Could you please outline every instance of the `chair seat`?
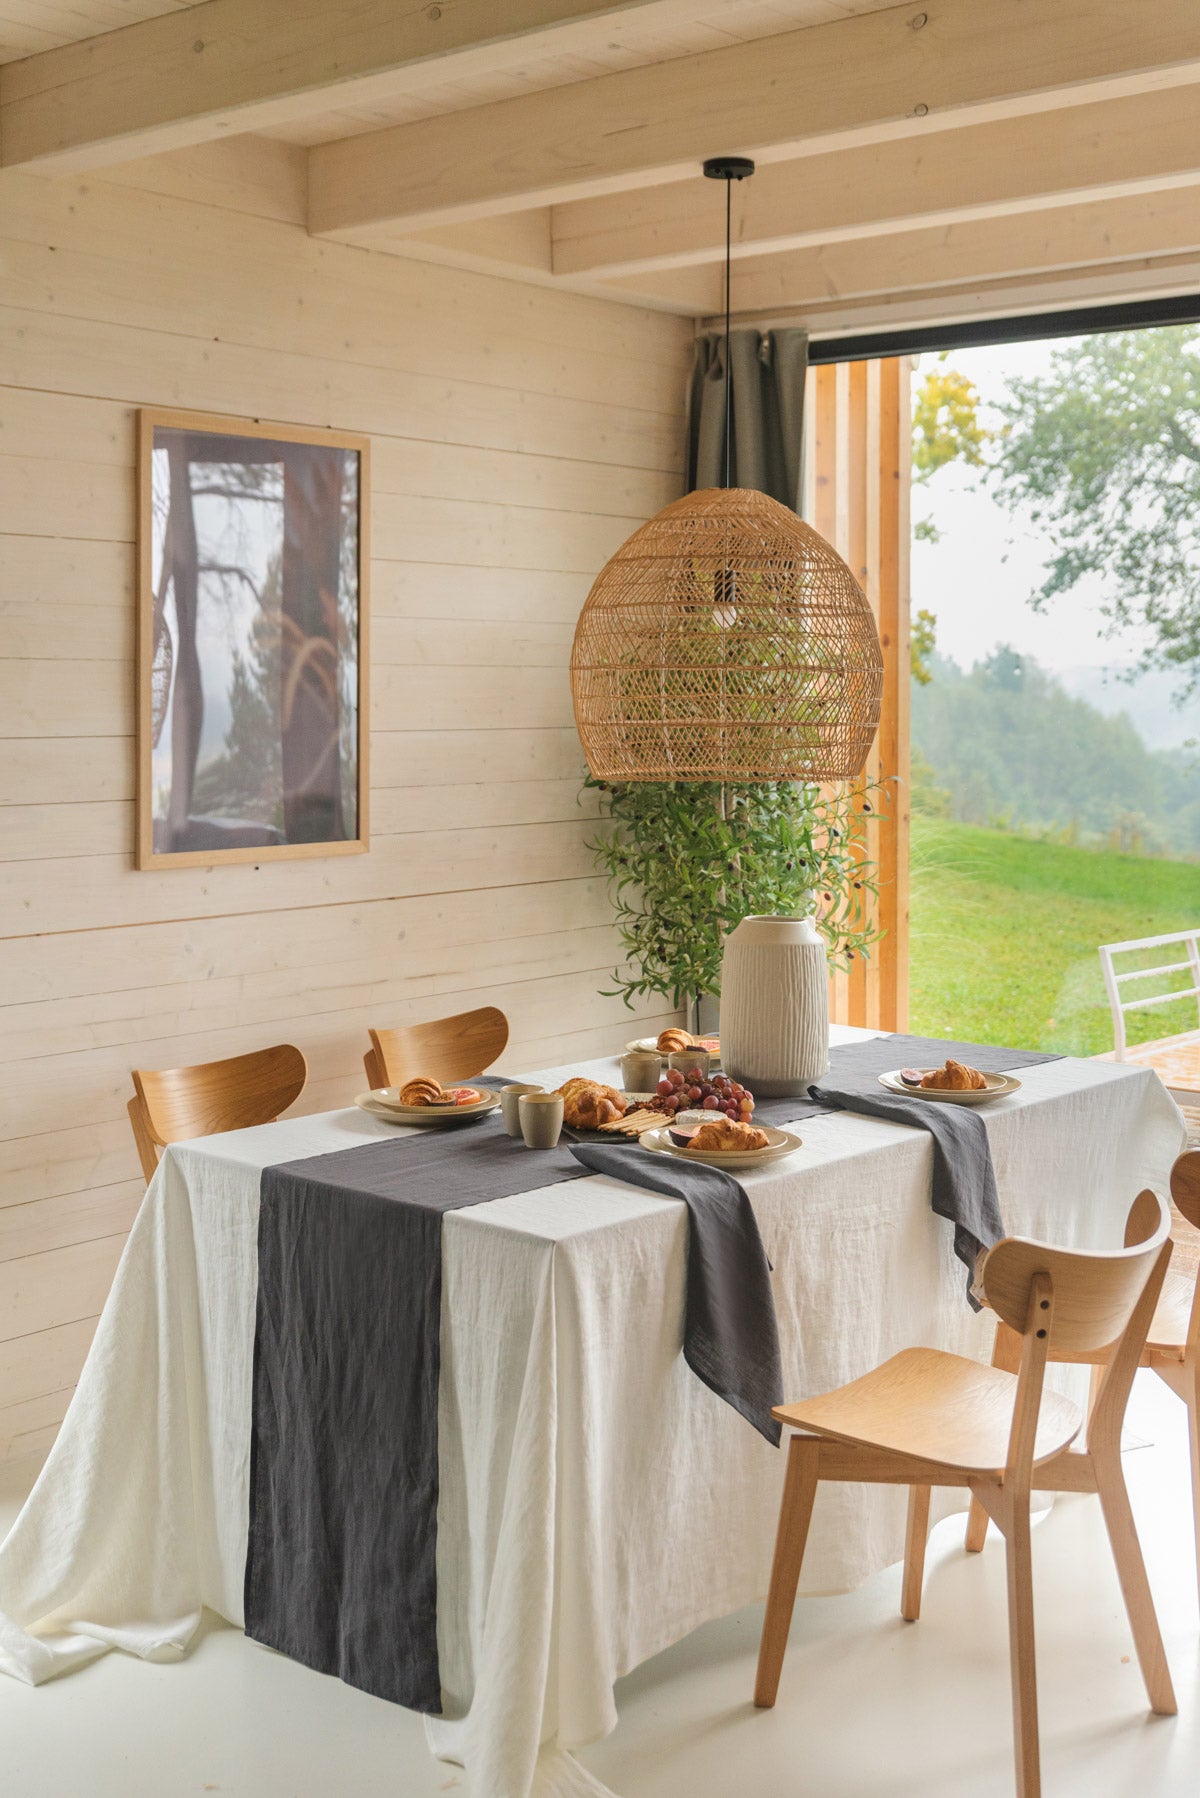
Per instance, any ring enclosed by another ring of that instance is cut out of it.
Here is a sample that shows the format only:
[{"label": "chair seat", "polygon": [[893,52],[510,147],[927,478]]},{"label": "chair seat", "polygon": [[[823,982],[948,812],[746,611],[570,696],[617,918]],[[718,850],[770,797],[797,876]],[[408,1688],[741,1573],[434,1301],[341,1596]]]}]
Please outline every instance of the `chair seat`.
[{"label": "chair seat", "polygon": [[[937,1350],[918,1348],[903,1351],[865,1376],[831,1392],[774,1410],[774,1416],[786,1425],[828,1437],[951,1466],[965,1472],[1002,1472],[1007,1460],[1009,1436],[1018,1383],[1015,1375]],[[1034,1453],[1035,1463],[1049,1458],[1068,1445],[1082,1427],[1082,1412],[1070,1401],[1047,1389],[1043,1394]]]},{"label": "chair seat", "polygon": [[1197,1276],[1194,1270],[1171,1266],[1168,1270],[1147,1338],[1147,1348],[1160,1351],[1175,1351],[1182,1355],[1186,1345],[1192,1308],[1195,1297]]}]

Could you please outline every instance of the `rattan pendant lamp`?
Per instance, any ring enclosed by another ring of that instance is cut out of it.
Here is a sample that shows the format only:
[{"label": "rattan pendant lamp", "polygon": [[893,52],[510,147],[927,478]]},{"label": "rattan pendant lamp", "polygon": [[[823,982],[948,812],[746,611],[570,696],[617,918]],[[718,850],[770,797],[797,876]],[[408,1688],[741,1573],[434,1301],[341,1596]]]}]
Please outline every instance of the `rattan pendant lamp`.
[{"label": "rattan pendant lamp", "polygon": [[704,175],[726,181],[724,485],[688,493],[635,532],[608,562],[595,581],[578,620],[570,662],[574,717],[592,775],[610,781],[832,781],[860,774],[879,726],[883,659],[871,607],[846,563],[824,539],[787,507],[759,491],[731,487],[730,244],[732,182],[754,173],[748,159],[724,157],[705,162]]}]

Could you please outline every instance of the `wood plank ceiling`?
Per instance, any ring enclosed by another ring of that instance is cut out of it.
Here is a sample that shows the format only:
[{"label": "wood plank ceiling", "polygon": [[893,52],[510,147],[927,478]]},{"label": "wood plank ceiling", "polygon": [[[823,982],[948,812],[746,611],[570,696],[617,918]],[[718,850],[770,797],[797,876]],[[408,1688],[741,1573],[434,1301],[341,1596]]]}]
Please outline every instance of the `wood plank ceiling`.
[{"label": "wood plank ceiling", "polygon": [[305,169],[311,233],[399,255],[469,265],[704,318],[721,302],[722,194],[697,173],[703,156],[730,151],[754,155],[760,172],[735,192],[734,310],[745,318],[805,321],[816,335],[1200,289],[1200,6],[1189,0],[936,0],[897,8],[882,0],[468,0],[401,6],[386,0],[202,0],[185,7],[162,0],[0,0],[0,94],[0,164],[75,172],[243,137],[281,139]]}]

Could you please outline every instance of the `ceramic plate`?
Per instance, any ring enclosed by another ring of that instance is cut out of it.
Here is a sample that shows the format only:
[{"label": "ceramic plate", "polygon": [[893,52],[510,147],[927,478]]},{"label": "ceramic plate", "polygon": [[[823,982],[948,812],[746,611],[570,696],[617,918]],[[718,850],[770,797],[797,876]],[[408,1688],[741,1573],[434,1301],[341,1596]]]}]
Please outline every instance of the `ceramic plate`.
[{"label": "ceramic plate", "polygon": [[641,1146],[654,1152],[671,1154],[685,1160],[704,1163],[731,1169],[758,1165],[784,1157],[802,1147],[802,1139],[791,1132],[763,1125],[758,1127],[763,1129],[768,1138],[768,1147],[746,1151],[700,1151],[682,1148],[671,1142],[666,1128],[655,1128],[643,1133],[639,1140]]},{"label": "ceramic plate", "polygon": [[[984,1104],[1019,1090],[1022,1082],[1009,1075],[984,1073],[987,1088],[962,1091],[931,1089],[910,1086],[901,1080],[899,1069],[878,1076],[879,1083],[891,1092],[902,1096],[954,1104],[977,1105]],[[923,1074],[935,1070],[922,1069]]]},{"label": "ceramic plate", "polygon": [[394,1123],[430,1127],[457,1123],[465,1119],[481,1117],[497,1109],[501,1102],[498,1094],[484,1087],[475,1087],[479,1097],[474,1103],[450,1106],[418,1107],[401,1105],[396,1088],[378,1089],[359,1095],[355,1102],[357,1106],[372,1115]]}]

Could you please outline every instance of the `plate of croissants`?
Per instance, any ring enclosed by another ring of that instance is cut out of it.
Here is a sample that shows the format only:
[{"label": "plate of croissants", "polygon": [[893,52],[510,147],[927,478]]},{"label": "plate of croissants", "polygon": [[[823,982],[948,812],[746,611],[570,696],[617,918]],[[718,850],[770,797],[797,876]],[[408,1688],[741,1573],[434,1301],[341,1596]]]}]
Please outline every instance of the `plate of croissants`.
[{"label": "plate of croissants", "polygon": [[730,1168],[750,1166],[778,1159],[802,1147],[801,1138],[789,1131],[706,1114],[683,1113],[666,1126],[645,1131],[639,1137],[640,1144],[651,1151],[672,1154],[684,1159]]},{"label": "plate of croissants", "polygon": [[1020,1090],[1021,1082],[1011,1075],[986,1073],[953,1059],[947,1059],[943,1067],[930,1069],[906,1068],[878,1075],[879,1083],[894,1094],[953,1104],[979,1105]]},{"label": "plate of croissants", "polygon": [[465,1119],[483,1117],[500,1106],[500,1095],[484,1087],[460,1085],[444,1087],[432,1076],[416,1075],[398,1087],[384,1087],[358,1096],[355,1103],[370,1114],[392,1122],[429,1127],[459,1123]]},{"label": "plate of croissants", "polygon": [[629,1052],[658,1052],[664,1056],[674,1053],[682,1054],[691,1049],[704,1050],[715,1062],[720,1056],[720,1042],[718,1036],[695,1036],[680,1027],[670,1026],[662,1031],[657,1038],[634,1039],[625,1046]]}]

